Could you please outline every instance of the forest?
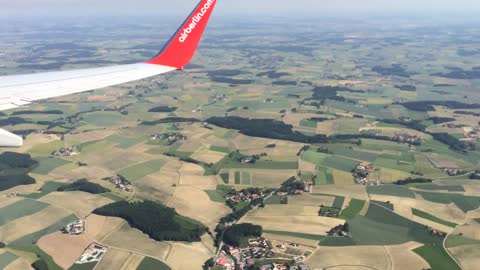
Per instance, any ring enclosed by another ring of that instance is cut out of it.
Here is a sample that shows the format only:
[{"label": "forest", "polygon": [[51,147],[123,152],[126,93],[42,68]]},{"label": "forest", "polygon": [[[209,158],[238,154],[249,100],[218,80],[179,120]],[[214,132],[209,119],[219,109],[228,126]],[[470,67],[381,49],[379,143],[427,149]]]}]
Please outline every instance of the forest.
[{"label": "forest", "polygon": [[92,213],[104,216],[119,217],[125,219],[131,227],[138,229],[153,239],[159,241],[183,241],[188,242],[201,241],[200,237],[206,232],[206,227],[200,223],[191,219],[181,216],[173,209],[152,201],[134,202],[120,201],[95,209]]},{"label": "forest", "polygon": [[94,194],[98,194],[110,192],[110,190],[98,184],[87,181],[87,179],[81,179],[77,181],[74,181],[76,182],[70,184],[64,185],[58,188],[57,191],[63,192],[64,191],[80,191],[89,193]]},{"label": "forest", "polygon": [[236,247],[238,247],[244,242],[246,238],[253,237],[259,237],[263,234],[263,230],[261,226],[245,223],[243,224],[237,224],[230,227],[224,232],[223,237],[223,241],[229,245]]}]

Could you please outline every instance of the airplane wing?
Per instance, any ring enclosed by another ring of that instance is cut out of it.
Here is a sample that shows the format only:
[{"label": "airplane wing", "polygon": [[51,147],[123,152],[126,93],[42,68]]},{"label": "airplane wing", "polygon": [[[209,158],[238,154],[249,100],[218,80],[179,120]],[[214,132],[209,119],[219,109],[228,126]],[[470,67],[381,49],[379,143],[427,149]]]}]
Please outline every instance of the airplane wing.
[{"label": "airplane wing", "polygon": [[[218,0],[201,0],[185,21],[174,34],[157,56],[143,63],[86,69],[41,73],[0,77],[0,111],[14,108],[32,103],[33,101],[93,90],[138,80],[176,70],[181,70],[189,63],[197,48],[217,1]],[[21,137],[0,129],[0,146],[21,146],[23,142]]]}]

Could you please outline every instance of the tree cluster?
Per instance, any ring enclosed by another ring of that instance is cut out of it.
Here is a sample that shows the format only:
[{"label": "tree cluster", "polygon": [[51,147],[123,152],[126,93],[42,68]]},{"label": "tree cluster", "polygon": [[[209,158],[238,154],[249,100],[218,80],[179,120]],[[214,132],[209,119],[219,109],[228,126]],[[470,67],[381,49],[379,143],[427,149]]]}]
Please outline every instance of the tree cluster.
[{"label": "tree cluster", "polygon": [[186,242],[201,241],[200,237],[206,232],[206,227],[197,222],[178,215],[175,209],[167,207],[161,204],[152,201],[136,202],[131,203],[124,201],[119,201],[96,209],[92,212],[97,215],[119,217],[125,219],[131,226],[138,229],[149,236],[153,239],[159,241],[186,241]]},{"label": "tree cluster", "polygon": [[87,181],[87,179],[82,179],[70,184],[64,185],[58,188],[57,191],[63,192],[64,191],[80,191],[89,193],[94,194],[98,194],[110,192],[110,189],[104,187],[98,184]]}]

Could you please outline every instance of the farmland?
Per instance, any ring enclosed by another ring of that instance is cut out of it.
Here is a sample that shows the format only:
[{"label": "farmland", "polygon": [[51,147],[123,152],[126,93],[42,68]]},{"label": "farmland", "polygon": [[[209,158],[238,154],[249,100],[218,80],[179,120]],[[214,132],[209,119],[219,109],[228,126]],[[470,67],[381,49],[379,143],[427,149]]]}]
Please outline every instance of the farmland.
[{"label": "farmland", "polygon": [[[7,246],[0,249],[0,269],[28,269],[38,257],[52,269],[68,269],[90,242],[106,245],[108,250],[100,262],[76,266],[72,269],[94,269],[183,270],[197,269],[216,254],[222,231],[236,222],[261,225],[266,239],[309,246],[311,252],[305,262],[313,269],[422,269],[445,270],[474,269],[478,266],[480,189],[477,181],[480,161],[479,127],[480,103],[478,72],[480,31],[476,25],[443,25],[422,21],[406,25],[404,21],[393,18],[387,23],[371,18],[351,21],[326,19],[326,27],[318,29],[306,19],[256,23],[245,21],[233,23],[224,17],[202,42],[199,53],[185,70],[91,92],[61,97],[2,112],[0,127],[26,137],[22,148],[0,148],[0,241]],[[72,25],[65,22],[66,31],[58,24],[33,25],[19,21],[17,25],[1,24],[6,43],[0,43],[0,64],[3,74],[24,73],[141,61],[157,53],[161,46],[145,44],[162,23],[139,17],[138,24],[142,26],[104,21]],[[162,210],[174,211],[172,227],[163,227],[169,218],[155,220],[140,208],[122,215],[107,207],[113,203],[134,207],[147,202],[155,203]],[[77,236],[63,234],[58,230],[76,219],[86,221],[86,231]],[[256,188],[265,192],[263,199],[239,196],[238,201],[227,203],[228,198],[237,192]],[[181,239],[158,235],[159,228],[184,229]],[[360,165],[372,169],[362,176],[371,182],[357,183],[354,174]],[[344,225],[349,231],[346,237],[330,236],[331,229]],[[61,148],[75,148],[79,152],[71,155],[59,155]],[[88,189],[75,187],[82,178],[91,185]],[[439,231],[448,235],[435,237],[431,231]],[[52,41],[53,32],[61,34]],[[191,243],[172,240],[196,240]],[[351,266],[340,266],[346,260]]]}]

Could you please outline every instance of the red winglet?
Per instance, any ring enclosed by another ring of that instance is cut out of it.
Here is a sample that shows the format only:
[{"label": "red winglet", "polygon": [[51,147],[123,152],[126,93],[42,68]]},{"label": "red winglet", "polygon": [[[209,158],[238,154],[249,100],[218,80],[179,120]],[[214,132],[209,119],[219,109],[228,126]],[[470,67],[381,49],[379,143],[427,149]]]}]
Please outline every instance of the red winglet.
[{"label": "red winglet", "polygon": [[146,63],[174,67],[181,70],[187,65],[192,58],[201,39],[213,10],[218,0],[202,0],[196,7],[183,24],[172,37],[159,54],[155,57]]}]

